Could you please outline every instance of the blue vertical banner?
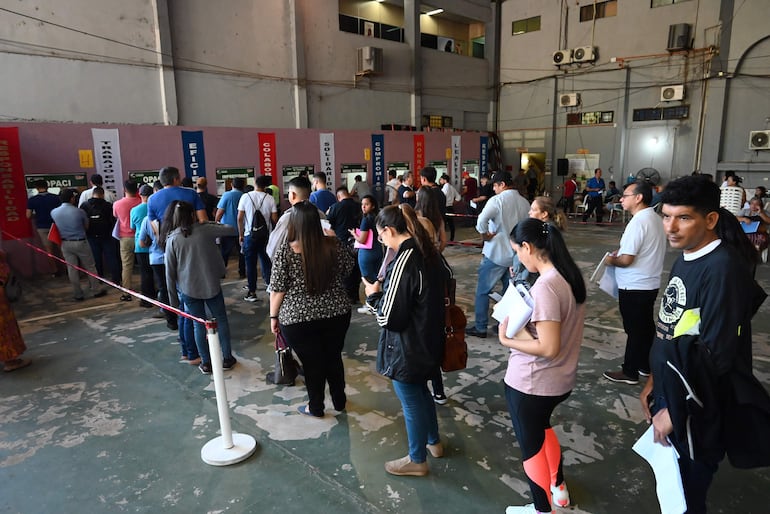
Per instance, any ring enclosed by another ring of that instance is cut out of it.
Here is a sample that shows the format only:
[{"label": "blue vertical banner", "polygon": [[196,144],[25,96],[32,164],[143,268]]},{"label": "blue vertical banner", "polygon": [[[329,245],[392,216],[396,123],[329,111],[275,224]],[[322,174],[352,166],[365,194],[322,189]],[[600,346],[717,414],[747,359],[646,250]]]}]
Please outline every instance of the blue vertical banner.
[{"label": "blue vertical banner", "polygon": [[374,195],[377,200],[379,205],[383,205],[386,178],[385,173],[384,150],[384,134],[372,134],[372,159],[373,181],[373,187]]},{"label": "blue vertical banner", "polygon": [[479,169],[479,173],[483,174],[488,172],[488,158],[489,140],[488,136],[480,136],[480,148]]},{"label": "blue vertical banner", "polygon": [[206,177],[205,160],[205,156],[203,140],[203,131],[181,131],[185,170],[185,176],[192,178],[195,183],[197,177]]}]

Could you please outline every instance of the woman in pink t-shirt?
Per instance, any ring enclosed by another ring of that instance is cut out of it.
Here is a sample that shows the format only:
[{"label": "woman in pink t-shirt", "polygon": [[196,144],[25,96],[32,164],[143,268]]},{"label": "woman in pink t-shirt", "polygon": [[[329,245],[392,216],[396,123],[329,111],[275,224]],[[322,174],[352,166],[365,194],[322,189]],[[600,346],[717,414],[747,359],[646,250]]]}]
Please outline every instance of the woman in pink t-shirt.
[{"label": "woman in pink t-shirt", "polygon": [[563,475],[560,444],[550,422],[552,411],[569,396],[575,384],[585,311],[586,287],[580,271],[571,256],[558,229],[553,224],[530,218],[519,223],[511,233],[511,243],[521,262],[530,272],[540,274],[529,292],[535,302],[530,323],[511,338],[506,337],[508,318],[499,325],[499,337],[501,344],[511,349],[505,380],[505,392],[513,427],[521,449],[524,470],[529,482],[534,503],[523,507],[507,507],[506,514],[519,514],[551,513],[555,507],[569,506],[569,495]]}]

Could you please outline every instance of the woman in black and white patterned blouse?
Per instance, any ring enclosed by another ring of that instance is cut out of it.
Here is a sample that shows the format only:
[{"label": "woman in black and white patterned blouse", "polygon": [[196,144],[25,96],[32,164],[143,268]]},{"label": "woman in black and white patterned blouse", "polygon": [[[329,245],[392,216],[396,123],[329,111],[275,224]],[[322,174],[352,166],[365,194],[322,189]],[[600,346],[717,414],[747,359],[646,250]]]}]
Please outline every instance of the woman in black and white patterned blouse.
[{"label": "woman in black and white patterned blouse", "polygon": [[351,317],[351,305],[343,285],[343,278],[349,275],[354,265],[353,258],[336,237],[328,237],[323,234],[317,207],[307,202],[301,202],[293,205],[286,242],[277,249],[272,269],[270,303],[271,330],[275,333],[282,332],[289,346],[297,353],[303,364],[309,403],[298,408],[299,413],[316,417],[324,416],[324,388],[328,382],[334,410],[343,411],[346,403],[344,371],[341,353]]}]

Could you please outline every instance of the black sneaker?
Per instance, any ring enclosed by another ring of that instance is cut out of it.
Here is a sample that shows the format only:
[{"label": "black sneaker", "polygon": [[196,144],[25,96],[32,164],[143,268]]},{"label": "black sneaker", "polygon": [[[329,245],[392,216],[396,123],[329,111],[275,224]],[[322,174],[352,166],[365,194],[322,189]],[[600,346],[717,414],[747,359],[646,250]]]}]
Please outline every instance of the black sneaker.
[{"label": "black sneaker", "polygon": [[467,336],[470,336],[482,338],[486,338],[487,336],[487,332],[485,331],[479,331],[473,327],[469,327],[471,328],[466,328],[465,332]]},{"label": "black sneaker", "polygon": [[210,363],[200,363],[198,367],[201,373],[205,375],[211,375],[212,373],[212,368]]},{"label": "black sneaker", "polygon": [[226,370],[232,369],[237,362],[237,361],[234,357],[230,357],[223,360],[223,369]]},{"label": "black sneaker", "polygon": [[93,294],[93,297],[96,298],[102,297],[106,295],[107,293],[107,291],[103,289]]},{"label": "black sneaker", "polygon": [[443,394],[433,394],[433,398],[435,403],[439,405],[445,405],[448,401],[447,397]]},{"label": "black sneaker", "polygon": [[626,375],[621,371],[608,371],[603,373],[603,377],[613,382],[618,383],[623,383],[631,385],[635,385],[638,384],[638,378],[633,378]]},{"label": "black sneaker", "polygon": [[166,324],[167,328],[172,331],[178,331],[178,324],[176,321],[172,323],[172,322],[167,321]]}]

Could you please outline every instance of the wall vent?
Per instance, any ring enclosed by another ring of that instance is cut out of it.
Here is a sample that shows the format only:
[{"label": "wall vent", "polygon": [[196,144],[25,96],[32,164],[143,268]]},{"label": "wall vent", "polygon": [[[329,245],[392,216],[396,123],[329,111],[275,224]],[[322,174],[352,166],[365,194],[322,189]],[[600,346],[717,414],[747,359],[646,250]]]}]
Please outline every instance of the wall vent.
[{"label": "wall vent", "polygon": [[749,150],[770,150],[770,130],[764,130],[762,131],[751,131],[749,141]]}]

